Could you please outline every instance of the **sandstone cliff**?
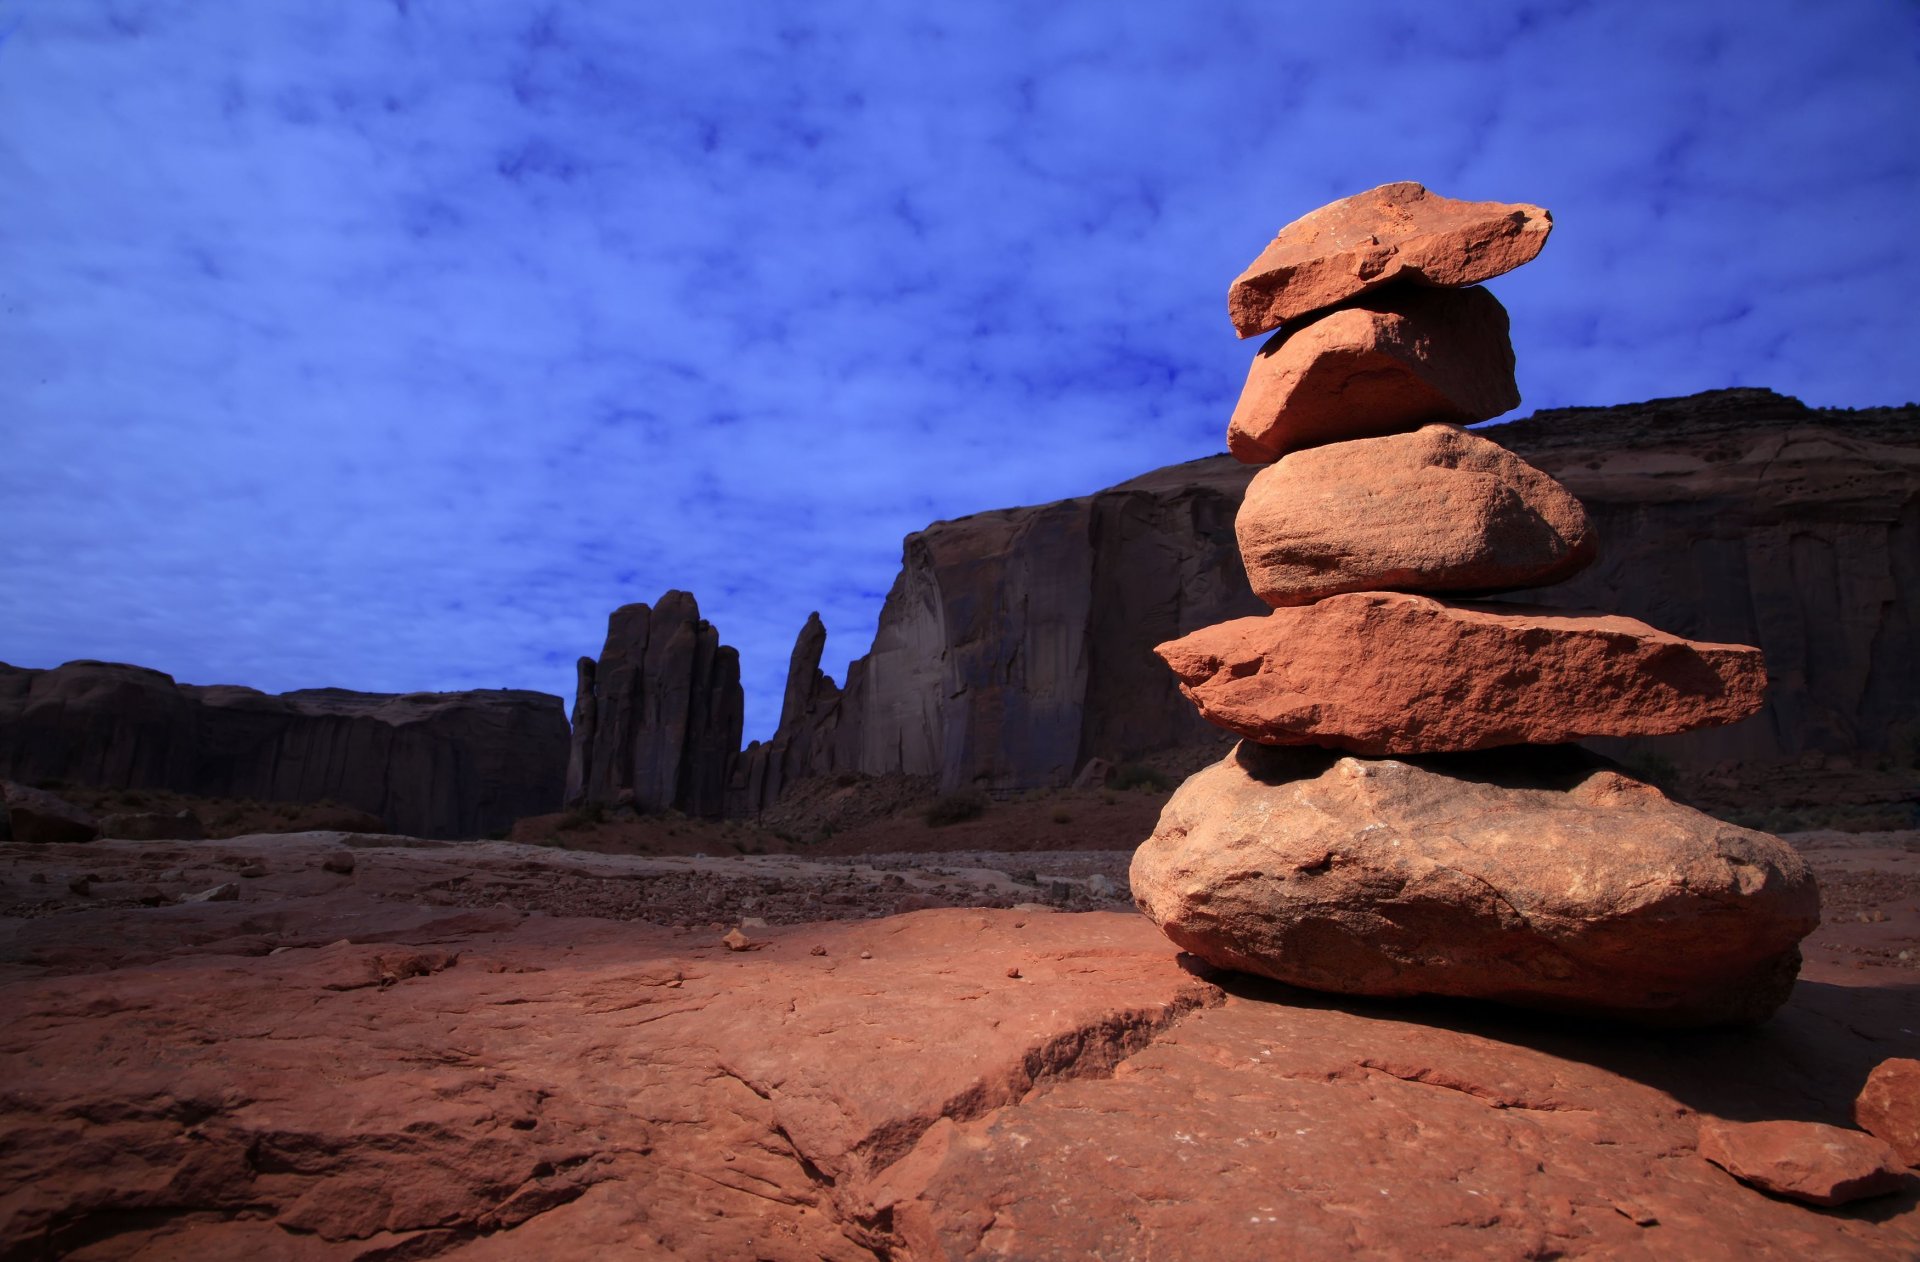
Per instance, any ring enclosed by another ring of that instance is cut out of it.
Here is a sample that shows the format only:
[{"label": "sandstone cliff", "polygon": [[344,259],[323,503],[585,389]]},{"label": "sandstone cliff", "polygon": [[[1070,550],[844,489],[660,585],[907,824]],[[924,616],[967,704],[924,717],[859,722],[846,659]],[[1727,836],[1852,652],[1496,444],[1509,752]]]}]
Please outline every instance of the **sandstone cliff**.
[{"label": "sandstone cliff", "polygon": [[430,837],[476,837],[507,828],[518,817],[556,808],[564,771],[568,728],[558,698],[534,692],[505,690],[391,695],[318,688],[273,695],[242,687],[181,685],[161,672],[130,665],[77,661],[46,671],[0,665],[0,777],[30,782],[51,779],[114,787],[163,789],[186,794],[286,801],[333,800],[377,815],[396,831]]},{"label": "sandstone cliff", "polygon": [[693,815],[717,817],[725,811],[729,780],[740,746],[744,712],[737,651],[721,644],[714,625],[701,618],[693,595],[669,590],[655,606],[632,603],[612,613],[600,659],[580,658],[571,755],[567,761],[567,802],[628,803],[640,811],[680,810]]},{"label": "sandstone cliff", "polygon": [[1485,432],[1564,482],[1584,503],[1601,540],[1598,562],[1568,582],[1523,597],[1537,603],[1612,609],[1689,638],[1756,645],[1763,650],[1771,682],[1766,709],[1746,722],[1638,744],[1687,765],[1808,753],[1878,754],[1920,735],[1920,408],[1818,410],[1764,389],[1735,389],[1619,407],[1551,410]]},{"label": "sandstone cliff", "polygon": [[[1920,705],[1920,409],[1816,410],[1766,390],[1736,389],[1620,407],[1549,411],[1484,432],[1567,483],[1586,505],[1600,538],[1600,562],[1570,582],[1525,594],[1534,603],[1612,609],[1688,637],[1759,645],[1774,679],[1766,708],[1757,718],[1648,745],[1683,765],[1821,752],[1878,754],[1916,734]],[[1184,701],[1151,646],[1211,623],[1265,611],[1248,587],[1233,537],[1233,518],[1254,469],[1222,455],[1160,470],[1088,497],[937,523],[905,540],[903,567],[886,601],[871,651],[851,665],[845,691],[806,684],[807,706],[784,714],[776,746],[745,760],[763,769],[753,785],[736,776],[736,805],[755,810],[798,775],[903,772],[998,792],[1065,783],[1088,758],[1126,759],[1215,737]]]}]

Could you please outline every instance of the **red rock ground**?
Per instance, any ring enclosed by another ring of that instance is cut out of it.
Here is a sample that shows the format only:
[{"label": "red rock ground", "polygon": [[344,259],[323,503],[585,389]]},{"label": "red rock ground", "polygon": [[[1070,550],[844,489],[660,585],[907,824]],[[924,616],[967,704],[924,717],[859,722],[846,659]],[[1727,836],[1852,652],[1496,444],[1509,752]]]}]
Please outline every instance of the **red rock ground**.
[{"label": "red rock ground", "polygon": [[[1839,1210],[1815,1210],[1757,1193],[1698,1156],[1699,1118],[1849,1122],[1851,1100],[1875,1063],[1920,1050],[1920,836],[1800,838],[1834,896],[1795,999],[1765,1028],[1707,1035],[1625,1033],[1464,1005],[1354,1002],[1186,971],[1154,928],[1133,912],[947,908],[865,918],[907,900],[1100,904],[1099,876],[1125,852],[843,860],[631,858],[504,844],[396,845],[338,834],[0,849],[0,1256],[12,1258],[874,1258],[1679,1257],[1910,1258],[1920,1253],[1916,1187]],[[737,953],[718,942],[743,916],[769,919]],[[231,883],[237,899],[186,904],[166,900]],[[347,848],[351,872],[321,866]]]}]

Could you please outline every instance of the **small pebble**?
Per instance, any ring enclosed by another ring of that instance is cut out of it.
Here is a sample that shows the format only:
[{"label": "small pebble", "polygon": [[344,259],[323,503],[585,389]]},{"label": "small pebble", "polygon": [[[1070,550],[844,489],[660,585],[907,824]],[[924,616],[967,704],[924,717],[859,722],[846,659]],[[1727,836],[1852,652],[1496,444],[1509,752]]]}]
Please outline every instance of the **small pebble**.
[{"label": "small pebble", "polygon": [[824,945],[815,945],[810,949],[810,954],[814,956],[825,956],[828,952]]},{"label": "small pebble", "polygon": [[1006,969],[1006,976],[1011,979],[1018,979],[1022,977],[1021,970],[1017,966]]},{"label": "small pebble", "polygon": [[860,952],[860,958],[864,960],[871,959],[872,955],[870,951],[864,950]]}]

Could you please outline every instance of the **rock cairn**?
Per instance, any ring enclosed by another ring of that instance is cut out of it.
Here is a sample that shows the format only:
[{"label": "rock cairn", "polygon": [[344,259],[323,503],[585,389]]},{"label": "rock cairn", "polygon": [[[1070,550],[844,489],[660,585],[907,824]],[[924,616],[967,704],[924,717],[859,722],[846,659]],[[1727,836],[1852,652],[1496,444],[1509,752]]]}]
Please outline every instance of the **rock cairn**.
[{"label": "rock cairn", "polygon": [[1783,842],[1688,809],[1568,742],[1599,736],[1651,736],[1744,719],[1760,708],[1767,679],[1758,649],[1687,641],[1625,617],[1469,599],[1558,582],[1591,562],[1597,549],[1580,502],[1554,479],[1464,426],[1518,405],[1506,311],[1479,283],[1533,259],[1547,239],[1552,217],[1538,206],[1454,201],[1405,182],[1345,198],[1288,225],[1229,289],[1229,312],[1242,338],[1268,332],[1229,424],[1229,450],[1260,470],[1235,523],[1250,582],[1273,612],[1203,628],[1157,648],[1205,719],[1243,737],[1225,760],[1194,775],[1175,794],[1131,866],[1135,901],[1182,948],[1212,963],[1319,990],[1372,996],[1448,995],[1672,1026],[1764,1020],[1787,997],[1799,968],[1798,942],[1818,923],[1817,891],[1805,864]]}]

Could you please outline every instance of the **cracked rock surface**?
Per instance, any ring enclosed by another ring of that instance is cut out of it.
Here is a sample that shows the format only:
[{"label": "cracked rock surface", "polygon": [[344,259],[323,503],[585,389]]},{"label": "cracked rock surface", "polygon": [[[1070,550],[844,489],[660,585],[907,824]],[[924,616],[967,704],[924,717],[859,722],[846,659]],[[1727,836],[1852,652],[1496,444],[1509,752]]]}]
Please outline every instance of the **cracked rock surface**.
[{"label": "cracked rock surface", "polygon": [[[714,926],[678,930],[624,914],[544,914],[543,898],[572,908],[580,881],[626,881],[662,862],[511,846],[421,847],[397,838],[355,838],[350,875],[320,866],[344,841],[325,833],[177,846],[0,847],[0,1257],[219,1258],[1242,1258],[1361,1253],[1434,1257],[1912,1257],[1920,1245],[1914,1188],[1827,1213],[1764,1197],[1705,1162],[1694,1148],[1701,1117],[1841,1123],[1873,1065],[1914,1048],[1920,1005],[1894,969],[1842,969],[1820,956],[1772,1023],[1740,1034],[1623,1034],[1455,1004],[1338,1000],[1185,967],[1151,923],[1131,913],[952,907],[842,922],[749,925],[760,950],[728,952]],[[232,902],[148,904],[106,897],[119,887],[209,884],[200,866],[258,866]],[[429,902],[461,860],[497,900],[489,907]],[[718,859],[709,864],[793,890],[818,874]],[[64,874],[83,861],[103,895],[69,895]]]}]

